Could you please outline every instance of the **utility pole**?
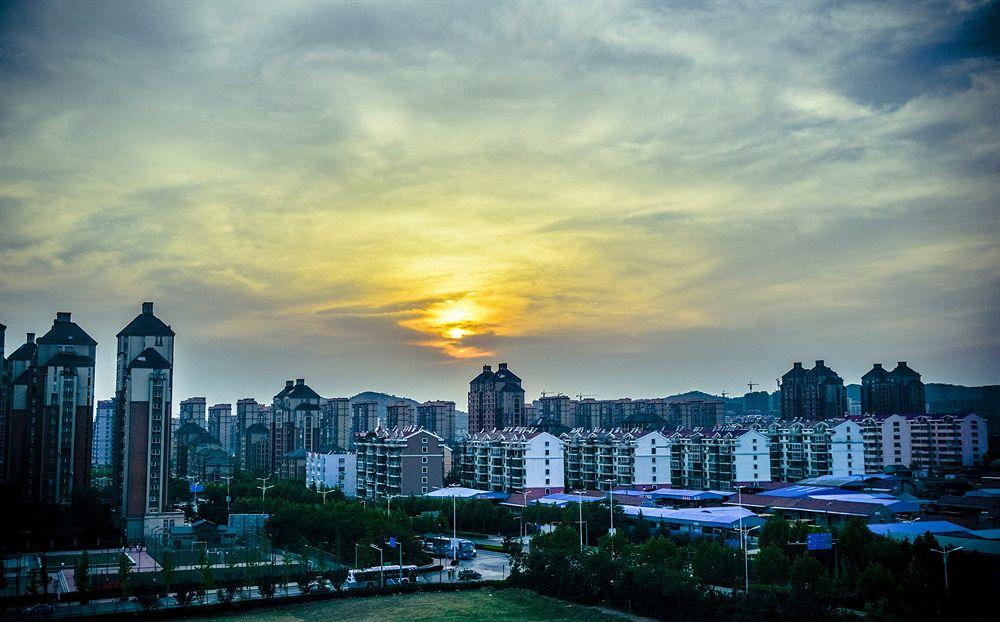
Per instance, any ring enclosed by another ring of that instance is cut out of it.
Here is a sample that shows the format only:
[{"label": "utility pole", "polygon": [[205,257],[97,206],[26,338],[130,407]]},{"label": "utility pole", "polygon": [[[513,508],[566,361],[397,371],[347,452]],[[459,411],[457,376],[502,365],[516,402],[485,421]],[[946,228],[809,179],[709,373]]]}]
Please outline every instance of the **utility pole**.
[{"label": "utility pole", "polygon": [[950,554],[963,549],[965,547],[943,548],[941,549],[930,549],[934,552],[941,554],[942,556],[944,568],[944,578],[945,592],[949,592],[948,561],[948,556]]},{"label": "utility pole", "polygon": [[613,509],[613,486],[616,480],[612,479],[603,480],[608,484],[608,490],[610,506],[610,529],[609,533],[615,534],[614,522]]}]

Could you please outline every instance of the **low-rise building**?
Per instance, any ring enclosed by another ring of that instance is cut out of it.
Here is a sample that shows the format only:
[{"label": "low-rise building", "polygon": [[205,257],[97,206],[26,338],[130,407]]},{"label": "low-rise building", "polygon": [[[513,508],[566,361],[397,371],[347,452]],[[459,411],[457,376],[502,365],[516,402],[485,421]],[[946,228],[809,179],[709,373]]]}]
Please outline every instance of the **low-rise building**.
[{"label": "low-rise building", "polygon": [[306,456],[306,483],[307,487],[323,490],[339,489],[348,497],[355,497],[357,493],[357,455],[340,449],[336,449],[326,453],[308,452]]}]

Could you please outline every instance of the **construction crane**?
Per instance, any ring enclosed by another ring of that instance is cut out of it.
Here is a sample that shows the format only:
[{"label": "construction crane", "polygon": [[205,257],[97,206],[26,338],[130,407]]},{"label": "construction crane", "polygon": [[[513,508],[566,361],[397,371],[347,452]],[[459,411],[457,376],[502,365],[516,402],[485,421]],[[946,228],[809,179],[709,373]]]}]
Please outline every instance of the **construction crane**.
[{"label": "construction crane", "polygon": [[760,386],[759,383],[748,382],[749,391],[752,392],[753,392],[753,387],[756,386]]},{"label": "construction crane", "polygon": [[724,391],[721,392],[721,396],[724,400],[729,394],[729,393]]},{"label": "construction crane", "polygon": [[579,400],[582,400],[586,398],[596,398],[596,395],[591,395],[579,394],[575,397]]}]

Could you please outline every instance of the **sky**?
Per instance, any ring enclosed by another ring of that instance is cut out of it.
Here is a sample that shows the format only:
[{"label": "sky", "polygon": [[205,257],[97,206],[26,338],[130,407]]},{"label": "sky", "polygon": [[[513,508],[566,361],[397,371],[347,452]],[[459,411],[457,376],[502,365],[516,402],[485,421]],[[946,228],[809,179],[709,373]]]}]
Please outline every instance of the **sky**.
[{"label": "sky", "polygon": [[177,334],[174,396],[225,402],[249,395],[268,402],[288,378],[303,378],[323,396],[344,396],[368,389],[465,404],[469,381],[483,365],[505,361],[523,378],[528,400],[545,390],[573,395],[656,397],[691,389],[741,394],[751,381],[769,389],[792,362],[823,359],[851,383],[877,362],[907,361],[929,382],[1000,383],[1000,206],[1000,5],[965,0],[952,2],[498,3],[3,3],[0,7],[0,322],[7,325],[7,353],[23,342],[25,332],[45,333],[57,311],[66,311],[98,341],[97,397],[112,395],[116,334],[148,299]]}]

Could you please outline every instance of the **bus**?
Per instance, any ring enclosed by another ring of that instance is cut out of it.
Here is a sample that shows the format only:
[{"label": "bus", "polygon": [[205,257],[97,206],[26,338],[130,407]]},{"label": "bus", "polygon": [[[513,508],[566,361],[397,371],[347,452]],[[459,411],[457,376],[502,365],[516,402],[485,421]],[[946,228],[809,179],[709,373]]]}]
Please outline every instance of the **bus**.
[{"label": "bus", "polygon": [[384,579],[385,583],[415,583],[417,575],[417,566],[413,565],[386,565],[367,568],[349,570],[347,579],[343,585],[343,589],[356,589],[381,587]]},{"label": "bus", "polygon": [[433,557],[438,558],[465,559],[473,559],[478,555],[474,543],[468,540],[444,537],[435,537],[425,540],[424,550]]}]

